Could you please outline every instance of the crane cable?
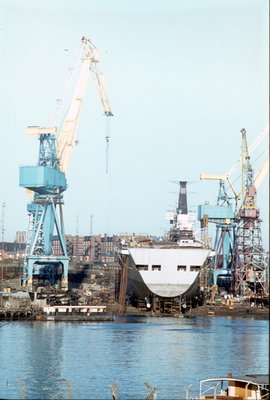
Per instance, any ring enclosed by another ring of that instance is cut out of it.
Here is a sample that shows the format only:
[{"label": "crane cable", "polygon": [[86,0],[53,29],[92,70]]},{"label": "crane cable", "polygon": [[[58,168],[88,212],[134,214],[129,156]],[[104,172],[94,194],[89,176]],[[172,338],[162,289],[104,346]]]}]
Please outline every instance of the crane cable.
[{"label": "crane cable", "polygon": [[64,86],[60,95],[56,100],[56,104],[50,118],[48,126],[51,127],[57,124],[57,123],[61,125],[63,121],[64,117],[63,115],[62,120],[61,122],[58,121],[59,117],[60,114],[64,106],[64,104],[72,88],[74,83],[75,75],[77,73],[79,64],[81,60],[82,54],[82,47],[80,46],[81,47],[77,48],[76,54],[73,60],[71,65],[68,69],[68,71],[66,79]]},{"label": "crane cable", "polygon": [[105,170],[107,176],[109,172],[109,155],[110,133],[111,129],[110,124],[110,118],[106,117],[105,122],[105,131],[106,151],[106,155]]},{"label": "crane cable", "polygon": [[106,143],[106,174],[108,174],[109,160],[109,141],[110,137],[108,136],[105,137]]},{"label": "crane cable", "polygon": [[[253,142],[252,142],[250,146],[248,146],[249,150],[249,157],[257,147],[268,134],[269,132],[269,126],[267,125],[259,134]],[[237,168],[241,162],[241,157],[230,169],[227,173],[226,175],[230,176]]]},{"label": "crane cable", "polygon": [[[252,145],[248,146],[249,152],[250,157],[251,155],[262,141],[265,137],[266,138],[269,132],[269,125],[267,125],[259,134],[251,144]],[[228,177],[236,170],[239,165],[241,161],[241,157],[231,168],[227,173]],[[268,150],[268,146],[253,160],[252,165]],[[241,177],[241,175],[239,175],[232,181],[232,185],[234,185]],[[230,189],[230,185],[226,186],[226,190]]]},{"label": "crane cable", "polygon": [[105,122],[105,141],[106,145],[105,164],[105,174],[107,183],[106,210],[106,235],[109,236],[110,232],[110,225],[111,205],[111,181],[110,160],[110,153],[109,155],[110,147],[110,142],[111,130],[110,119],[111,119],[109,115],[105,114],[106,117]]},{"label": "crane cable", "polygon": [[[256,158],[256,159],[253,160],[252,164],[253,166],[255,162],[267,151],[269,150],[267,148],[263,150]],[[233,186],[241,177],[241,175],[238,175],[232,182]],[[226,188],[229,189],[229,186]],[[256,173],[255,174],[256,176]]]}]

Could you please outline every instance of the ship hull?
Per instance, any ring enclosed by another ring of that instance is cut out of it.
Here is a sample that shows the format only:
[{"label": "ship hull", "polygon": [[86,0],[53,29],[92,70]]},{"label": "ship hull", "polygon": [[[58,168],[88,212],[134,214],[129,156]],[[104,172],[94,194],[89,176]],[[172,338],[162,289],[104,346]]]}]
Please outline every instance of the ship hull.
[{"label": "ship hull", "polygon": [[148,297],[173,298],[181,296],[186,298],[190,298],[198,293],[199,289],[199,276],[200,270],[209,253],[209,249],[199,247],[173,248],[141,248],[127,248],[124,252],[128,257],[128,271],[127,294],[131,297],[139,299],[144,299]]}]

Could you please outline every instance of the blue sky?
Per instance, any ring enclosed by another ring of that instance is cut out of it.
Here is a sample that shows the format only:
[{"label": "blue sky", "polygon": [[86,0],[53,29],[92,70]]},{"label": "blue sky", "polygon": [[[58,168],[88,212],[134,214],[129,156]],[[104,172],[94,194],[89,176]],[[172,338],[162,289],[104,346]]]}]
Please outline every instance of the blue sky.
[{"label": "blue sky", "polygon": [[[29,197],[18,184],[19,166],[36,164],[38,155],[38,140],[25,134],[27,125],[46,126],[65,82],[67,73],[83,35],[89,37],[100,51],[103,71],[114,116],[110,121],[109,175],[105,173],[106,159],[106,123],[94,86],[89,82],[84,102],[78,135],[79,143],[74,150],[67,177],[69,186],[65,196],[65,227],[67,233],[86,235],[90,233],[90,215],[93,215],[93,234],[133,232],[139,233],[162,234],[168,227],[164,213],[175,206],[178,188],[171,181],[185,180],[194,182],[188,186],[190,209],[206,201],[215,202],[219,183],[199,180],[200,173],[218,174],[227,172],[241,155],[241,129],[245,127],[250,144],[268,123],[268,2],[263,0],[170,0],[166,1],[86,0],[46,0],[1,0],[0,40],[1,60],[1,101],[2,119],[0,160],[2,173],[0,202],[5,202],[5,240],[14,240],[16,230],[26,230],[28,221],[26,206]],[[258,201],[262,214],[264,244],[268,244],[268,178],[258,192]],[[251,160],[256,171],[266,158],[267,145],[264,141]]]}]

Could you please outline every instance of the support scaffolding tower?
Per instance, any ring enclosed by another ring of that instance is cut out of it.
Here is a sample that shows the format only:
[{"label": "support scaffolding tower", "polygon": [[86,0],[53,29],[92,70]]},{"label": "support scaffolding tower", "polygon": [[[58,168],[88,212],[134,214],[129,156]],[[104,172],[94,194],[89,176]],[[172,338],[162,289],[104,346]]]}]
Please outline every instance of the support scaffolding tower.
[{"label": "support scaffolding tower", "polygon": [[232,289],[235,295],[248,295],[253,294],[266,295],[268,290],[267,283],[267,257],[263,250],[261,230],[260,226],[261,222],[259,209],[256,204],[256,186],[254,182],[254,176],[252,167],[250,161],[246,137],[246,131],[242,128],[242,200],[240,208],[237,213],[236,218],[236,233],[234,253],[234,257],[232,265]]},{"label": "support scaffolding tower", "polygon": [[246,217],[242,217],[238,222],[236,232],[233,268],[232,278],[233,292],[240,295],[249,295],[253,292],[254,294],[265,295],[267,292],[267,257],[263,250],[260,225],[261,221],[258,217],[254,219]]}]

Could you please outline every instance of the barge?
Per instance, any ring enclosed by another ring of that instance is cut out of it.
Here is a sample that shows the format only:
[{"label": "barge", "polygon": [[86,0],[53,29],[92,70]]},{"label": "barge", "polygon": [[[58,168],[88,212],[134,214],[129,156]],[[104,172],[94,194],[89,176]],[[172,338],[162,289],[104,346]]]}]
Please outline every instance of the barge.
[{"label": "barge", "polygon": [[42,308],[42,314],[38,317],[36,319],[48,321],[52,321],[59,322],[64,321],[68,322],[93,321],[114,321],[115,318],[114,315],[106,313],[106,306],[80,305],[67,305],[51,306],[49,305]]}]

